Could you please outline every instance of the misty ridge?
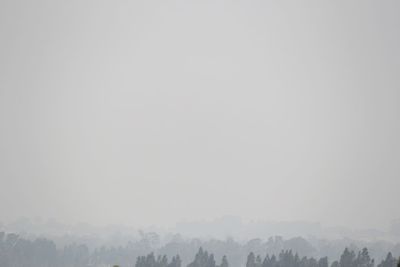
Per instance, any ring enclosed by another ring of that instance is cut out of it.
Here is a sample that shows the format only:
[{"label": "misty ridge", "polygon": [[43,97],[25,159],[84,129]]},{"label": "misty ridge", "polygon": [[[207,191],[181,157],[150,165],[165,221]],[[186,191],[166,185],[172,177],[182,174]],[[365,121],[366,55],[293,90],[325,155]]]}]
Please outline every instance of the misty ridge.
[{"label": "misty ridge", "polygon": [[[388,232],[373,230],[355,232],[353,239],[346,236],[352,231],[341,228],[325,229],[320,224],[303,222],[259,223],[244,223],[238,217],[228,216],[212,221],[178,223],[174,229],[165,229],[153,227],[143,230],[139,230],[129,227],[116,225],[103,227],[95,227],[88,224],[66,225],[52,220],[45,222],[32,222],[26,218],[7,224],[0,224],[0,266],[21,267],[51,266],[58,267],[124,266],[149,267],[243,267],[375,267],[395,267],[400,253],[400,245],[398,232],[400,224],[394,222]],[[276,235],[263,238],[270,231],[283,234],[283,236]],[[222,237],[220,233],[232,233]],[[390,236],[393,240],[384,240]],[[240,232],[241,236],[233,235]],[[382,234],[379,239],[377,233]]]},{"label": "misty ridge", "polygon": [[381,240],[379,241],[395,243],[400,242],[400,220],[395,220],[385,229],[354,229],[345,227],[333,226],[325,226],[321,223],[303,222],[291,222],[243,221],[240,217],[234,216],[225,216],[211,220],[177,222],[173,227],[151,226],[138,227],[116,224],[101,226],[95,226],[88,223],[66,224],[53,219],[48,220],[23,218],[7,223],[0,223],[0,230],[6,232],[17,233],[23,236],[32,238],[37,237],[48,237],[54,240],[59,238],[68,236],[76,241],[81,238],[85,238],[85,242],[96,245],[122,245],[129,241],[140,239],[143,233],[156,233],[162,238],[158,241],[163,244],[176,234],[186,238],[194,238],[204,240],[215,239],[224,240],[228,238],[232,238],[239,242],[243,243],[256,238],[266,240],[274,236],[280,236],[286,239],[297,237],[311,238],[331,240],[338,240],[342,239],[357,240],[367,242]]},{"label": "misty ridge", "polygon": [[[381,259],[376,266],[375,261],[366,246],[359,251],[355,241],[351,241],[349,249],[346,245],[344,250],[340,250],[348,241],[334,241],[318,240],[318,247],[313,247],[310,242],[301,237],[285,240],[281,237],[274,237],[264,241],[257,239],[251,240],[243,244],[236,242],[232,239],[202,241],[198,239],[183,240],[179,235],[164,245],[158,246],[159,242],[158,235],[154,233],[146,233],[141,240],[129,242],[124,246],[102,246],[89,249],[87,245],[73,242],[60,248],[51,240],[44,238],[29,239],[21,238],[17,234],[0,232],[0,266],[13,267],[88,267],[114,266],[117,262],[117,266],[156,267],[218,267],[239,266],[254,267],[373,267],[394,267],[398,264],[396,255],[400,255],[400,244],[392,245],[379,242],[371,242],[367,244],[373,248],[373,252]],[[320,253],[324,253],[338,256],[330,258],[328,256],[320,257],[312,256]],[[382,245],[389,247],[389,251],[384,254]],[[203,251],[203,247],[211,252]],[[220,265],[215,264],[220,260]]]}]

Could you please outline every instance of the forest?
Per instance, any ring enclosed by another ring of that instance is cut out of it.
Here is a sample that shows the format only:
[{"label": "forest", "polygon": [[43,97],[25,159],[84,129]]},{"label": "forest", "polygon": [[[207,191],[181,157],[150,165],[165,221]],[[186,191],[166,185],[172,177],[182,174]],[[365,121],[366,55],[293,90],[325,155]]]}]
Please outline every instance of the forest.
[{"label": "forest", "polygon": [[[182,241],[172,241],[158,248],[152,247],[152,241],[149,237],[136,242],[130,242],[124,247],[103,246],[92,249],[86,245],[73,243],[62,247],[58,246],[51,240],[44,238],[29,239],[21,237],[14,233],[8,233],[0,232],[0,267],[104,267],[108,266],[131,267],[242,267],[370,267],[396,267],[398,263],[398,255],[388,251],[385,256],[376,261],[366,247],[358,250],[351,244],[343,250],[337,258],[330,258],[326,256],[316,257],[307,252],[308,241],[301,238],[296,239],[297,245],[291,240],[285,240],[278,237],[272,238],[265,242],[258,240],[252,240],[243,245],[233,240],[219,241],[204,241],[196,240]],[[266,246],[269,242],[270,247]]]}]

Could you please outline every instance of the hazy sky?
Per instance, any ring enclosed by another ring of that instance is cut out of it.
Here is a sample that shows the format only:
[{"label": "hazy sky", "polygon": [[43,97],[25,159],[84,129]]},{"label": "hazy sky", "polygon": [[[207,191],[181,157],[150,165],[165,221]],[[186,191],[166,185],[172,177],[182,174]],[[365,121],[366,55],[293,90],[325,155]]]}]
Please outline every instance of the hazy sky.
[{"label": "hazy sky", "polygon": [[181,220],[209,219],[228,214],[240,216],[247,220],[303,220],[357,227],[385,227],[400,214],[400,1],[273,1],[208,0],[162,1],[29,1],[1,0],[0,7],[0,221],[9,221],[21,216],[51,218],[68,222],[84,221],[94,224],[169,225]]}]

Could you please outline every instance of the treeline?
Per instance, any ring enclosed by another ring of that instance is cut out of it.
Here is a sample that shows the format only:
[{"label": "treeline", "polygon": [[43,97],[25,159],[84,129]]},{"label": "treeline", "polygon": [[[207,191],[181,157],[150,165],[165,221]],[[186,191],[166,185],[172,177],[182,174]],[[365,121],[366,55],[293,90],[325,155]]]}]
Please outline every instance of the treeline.
[{"label": "treeline", "polygon": [[[375,261],[370,256],[367,248],[363,249],[356,254],[355,252],[346,248],[342,254],[339,260],[333,261],[330,265],[327,257],[316,259],[312,257],[300,257],[297,253],[293,253],[292,250],[281,251],[278,255],[267,255],[263,258],[259,255],[256,256],[253,252],[250,252],[247,258],[246,267],[375,267]],[[170,263],[166,255],[155,257],[153,252],[145,256],[138,257],[136,262],[135,267],[182,267],[179,255],[173,257]],[[220,264],[216,264],[213,254],[206,251],[200,248],[192,262],[187,265],[187,267],[230,267],[227,257],[223,256]],[[398,260],[389,252],[384,260],[383,259],[376,267],[400,267],[400,260]]]},{"label": "treeline", "polygon": [[[173,256],[170,263],[166,255],[155,257],[153,252],[145,256],[138,256],[136,262],[135,267],[182,267],[182,263],[179,255]],[[230,267],[226,256],[223,256],[220,264],[217,265],[213,254],[208,252],[200,247],[193,261],[186,266],[189,267]],[[117,264],[113,266],[118,266]]]},{"label": "treeline", "polygon": [[[57,246],[53,241],[44,238],[30,239],[22,238],[13,233],[7,234],[0,232],[0,267],[107,267],[117,264],[122,267],[182,267],[310,267],[396,267],[396,258],[390,253],[385,253],[385,257],[381,257],[376,265],[366,248],[357,253],[358,249],[343,249],[336,256],[322,257],[317,255],[310,256],[313,247],[304,239],[300,238],[285,240],[281,238],[274,238],[264,242],[257,240],[251,240],[243,245],[230,239],[224,241],[218,240],[211,240],[207,241],[175,239],[159,247],[154,247],[154,236],[144,238],[134,242],[129,242],[126,246],[89,248],[84,244],[70,244]],[[400,255],[396,250],[395,255]],[[328,258],[333,261],[328,263]],[[264,257],[259,256],[268,254]]]}]

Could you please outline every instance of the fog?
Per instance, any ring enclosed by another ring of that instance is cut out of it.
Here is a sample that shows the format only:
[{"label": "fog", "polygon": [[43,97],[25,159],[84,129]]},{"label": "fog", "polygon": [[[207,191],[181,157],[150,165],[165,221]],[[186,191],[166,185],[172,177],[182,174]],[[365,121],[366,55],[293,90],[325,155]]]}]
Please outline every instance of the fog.
[{"label": "fog", "polygon": [[0,8],[0,222],[9,223],[21,217],[52,219],[69,224],[83,222],[95,225],[120,224],[137,227],[146,226],[173,227],[177,222],[208,221],[227,215],[238,216],[246,222],[258,221],[275,222],[301,221],[318,222],[328,226],[340,225],[358,229],[370,228],[387,229],[392,221],[399,218],[400,154],[400,51],[400,2],[396,1],[208,1],[16,1],[2,0]]}]

